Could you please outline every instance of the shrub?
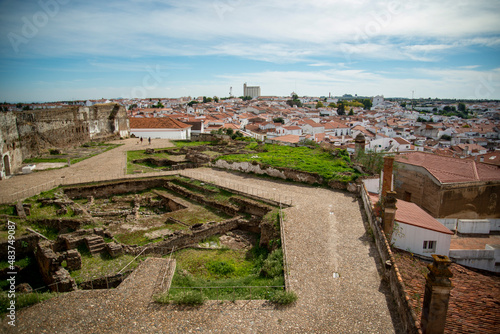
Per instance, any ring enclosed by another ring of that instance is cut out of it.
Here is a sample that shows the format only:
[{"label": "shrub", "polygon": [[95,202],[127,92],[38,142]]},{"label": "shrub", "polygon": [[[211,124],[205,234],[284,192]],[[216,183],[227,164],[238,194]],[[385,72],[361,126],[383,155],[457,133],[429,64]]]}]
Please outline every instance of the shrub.
[{"label": "shrub", "polygon": [[206,296],[200,291],[186,291],[181,293],[177,294],[171,296],[170,301],[178,305],[191,305],[189,306],[201,305],[207,300]]},{"label": "shrub", "polygon": [[271,296],[269,300],[271,302],[277,304],[284,305],[288,305],[294,302],[298,299],[298,297],[295,292],[291,291],[287,291],[281,290],[282,291],[278,291],[272,295]]},{"label": "shrub", "polygon": [[235,269],[234,265],[223,261],[214,261],[207,263],[206,267],[207,267],[208,271],[216,275],[220,275],[225,276],[230,274],[234,272],[236,270]]},{"label": "shrub", "polygon": [[261,274],[267,277],[273,278],[282,275],[283,271],[283,254],[282,249],[277,249],[271,253],[263,263],[261,270]]}]

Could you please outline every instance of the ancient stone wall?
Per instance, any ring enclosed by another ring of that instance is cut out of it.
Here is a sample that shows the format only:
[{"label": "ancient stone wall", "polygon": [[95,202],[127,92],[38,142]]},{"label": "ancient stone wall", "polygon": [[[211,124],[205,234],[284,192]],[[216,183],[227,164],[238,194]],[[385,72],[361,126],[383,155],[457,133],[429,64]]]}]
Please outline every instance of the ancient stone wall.
[{"label": "ancient stone wall", "polygon": [[392,252],[388,241],[384,233],[381,228],[381,224],[377,219],[373,213],[371,203],[366,188],[362,185],[360,192],[361,197],[370,227],[373,233],[375,244],[382,263],[384,278],[388,283],[394,300],[397,306],[402,322],[402,326],[401,330],[406,333],[417,334],[423,333],[417,325],[417,318],[415,313],[409,303],[409,297],[405,291],[404,284]]},{"label": "ancient stone wall", "polygon": [[2,166],[1,173],[4,177],[7,171],[3,160],[5,155],[9,155],[12,174],[19,169],[24,159],[36,156],[51,148],[65,148],[83,144],[92,140],[100,140],[123,137],[127,137],[129,133],[129,123],[125,108],[117,104],[104,104],[91,107],[67,106],[69,107],[47,110],[33,110],[18,112],[0,112],[0,152],[2,156]]},{"label": "ancient stone wall", "polygon": [[166,181],[165,179],[148,179],[146,180],[131,180],[108,183],[100,185],[84,186],[65,188],[64,192],[70,199],[81,198],[86,198],[90,196],[97,198],[106,198],[115,195],[138,192],[152,188],[163,187]]},{"label": "ancient stone wall", "polygon": [[22,164],[23,158],[23,154],[21,150],[20,140],[17,134],[17,126],[15,113],[10,112],[0,112],[0,180],[14,173],[15,170]]},{"label": "ancient stone wall", "polygon": [[[278,168],[267,166],[263,166],[262,164],[255,162],[230,162],[221,159],[212,164],[212,166],[219,168],[234,170],[246,173],[253,173],[263,175],[268,175],[272,177],[280,178],[286,180],[290,180],[303,183],[312,184],[322,184],[326,183],[324,179],[319,174],[300,171],[288,168]],[[332,188],[342,190],[348,189],[348,183],[339,181],[331,180],[327,185]]]},{"label": "ancient stone wall", "polygon": [[[145,251],[146,254],[153,253],[158,254],[166,254],[174,248],[179,249],[192,244],[195,244],[215,234],[224,234],[230,231],[241,227],[249,223],[240,217],[236,217],[222,222],[204,224],[198,228],[192,229],[189,234],[183,233],[181,232],[172,236],[168,240],[156,243]],[[144,249],[138,248],[133,250],[133,253],[139,253]]]}]

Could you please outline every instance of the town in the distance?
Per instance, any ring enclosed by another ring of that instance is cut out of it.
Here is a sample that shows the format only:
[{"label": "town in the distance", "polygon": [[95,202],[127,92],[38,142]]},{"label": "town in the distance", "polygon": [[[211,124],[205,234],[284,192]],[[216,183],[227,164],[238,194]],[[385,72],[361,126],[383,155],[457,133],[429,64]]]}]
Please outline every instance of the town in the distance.
[{"label": "town in the distance", "polygon": [[242,97],[231,96],[227,97],[208,96],[171,98],[128,98],[65,101],[48,103],[3,103],[0,107],[1,111],[15,111],[45,109],[50,110],[75,105],[90,107],[97,104],[116,103],[124,106],[128,112],[131,136],[176,139],[189,139],[192,133],[210,133],[215,131],[288,145],[311,142],[329,143],[354,153],[354,138],[361,132],[366,138],[366,150],[377,152],[397,152],[420,151],[455,157],[479,160],[483,162],[500,165],[500,105],[500,101],[490,100],[467,100],[428,98],[386,98],[382,95],[372,96],[359,96],[355,94],[344,94],[340,96],[302,96],[294,92],[285,97],[261,95],[260,86],[248,86],[244,83]]}]

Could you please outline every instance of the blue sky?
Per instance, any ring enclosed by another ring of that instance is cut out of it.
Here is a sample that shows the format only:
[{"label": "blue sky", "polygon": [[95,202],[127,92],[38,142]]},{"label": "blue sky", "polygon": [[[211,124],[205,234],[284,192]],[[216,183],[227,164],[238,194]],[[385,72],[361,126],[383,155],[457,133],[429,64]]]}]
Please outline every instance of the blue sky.
[{"label": "blue sky", "polygon": [[144,0],[125,1],[29,0],[0,0],[0,100],[11,102],[30,102],[127,97],[229,96],[230,86],[236,96],[242,95],[243,82],[261,86],[262,95],[289,95],[293,90],[300,95],[318,96],[352,94],[372,96],[381,94],[388,97],[418,97],[473,99],[500,99],[500,0],[425,0],[417,1],[319,0],[298,1],[292,0],[174,0],[166,1]]}]

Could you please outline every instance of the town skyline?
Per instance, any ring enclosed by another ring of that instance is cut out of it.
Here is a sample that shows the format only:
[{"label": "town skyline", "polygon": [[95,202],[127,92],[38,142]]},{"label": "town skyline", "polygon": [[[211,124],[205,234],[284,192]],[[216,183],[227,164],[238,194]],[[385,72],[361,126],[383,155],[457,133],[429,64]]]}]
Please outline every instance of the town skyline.
[{"label": "town skyline", "polygon": [[289,96],[292,91],[303,96],[357,94],[361,96],[384,95],[388,97],[442,98],[479,100],[500,98],[500,27],[497,23],[500,3],[488,1],[422,1],[409,3],[401,1],[311,1],[306,3],[282,0],[245,2],[241,0],[191,1],[108,2],[104,4],[93,1],[78,3],[65,0],[43,0],[35,2],[20,2],[5,0],[0,2],[1,32],[3,37],[0,41],[1,101],[25,103],[113,98],[146,98],[156,96],[228,96],[232,86],[234,96],[241,96],[243,82],[260,87],[264,96]]}]

